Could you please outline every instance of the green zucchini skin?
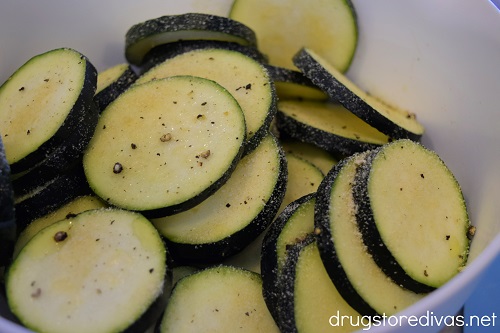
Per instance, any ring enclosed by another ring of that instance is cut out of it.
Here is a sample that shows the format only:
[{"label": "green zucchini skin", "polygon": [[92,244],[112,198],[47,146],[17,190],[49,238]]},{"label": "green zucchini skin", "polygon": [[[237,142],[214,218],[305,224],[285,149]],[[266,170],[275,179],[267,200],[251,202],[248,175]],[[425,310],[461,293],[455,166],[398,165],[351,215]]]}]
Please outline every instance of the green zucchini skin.
[{"label": "green zucchini skin", "polygon": [[[288,175],[287,170],[287,163],[285,155],[281,147],[277,143],[276,138],[272,137],[278,149],[279,159],[279,166],[278,175],[274,188],[267,201],[260,212],[256,215],[248,225],[236,232],[218,241],[205,243],[193,244],[182,243],[173,241],[166,238],[166,243],[175,262],[182,264],[196,264],[217,263],[240,252],[254,240],[265,231],[267,227],[271,224],[279,209],[283,201],[286,191]],[[247,158],[253,158],[249,154]],[[219,218],[224,219],[224,215]]]},{"label": "green zucchini skin", "polygon": [[[125,36],[125,58],[132,64],[137,65],[141,64],[146,53],[154,47],[163,44],[183,40],[198,40],[202,39],[213,40],[231,41],[246,45],[256,46],[257,42],[255,34],[252,29],[241,23],[226,17],[215,15],[200,13],[187,13],[176,15],[167,15],[136,24],[129,28]],[[172,34],[172,38],[166,38],[162,41],[155,41],[154,38],[163,34]],[[191,32],[191,36],[180,34],[185,32]],[[141,49],[141,43],[145,45]]]},{"label": "green zucchini skin", "polygon": [[[97,80],[97,70],[86,56],[75,50],[65,48],[61,49],[57,49],[45,52],[30,59],[26,64],[32,61],[35,61],[37,57],[43,57],[49,55],[53,52],[57,52],[61,50],[67,50],[71,52],[79,53],[82,64],[85,64],[85,72],[84,77],[79,95],[64,122],[53,136],[43,143],[35,150],[19,160],[11,164],[11,171],[13,175],[27,171],[42,161],[59,147],[64,145],[67,138],[72,136],[75,131],[79,131],[85,126],[90,126],[85,131],[89,131],[92,126],[92,123],[85,124],[89,113],[94,114],[93,99],[96,90]],[[23,64],[3,85],[7,85],[10,79],[19,71],[23,69]],[[1,94],[2,87],[0,87]]]},{"label": "green zucchini skin", "polygon": [[[335,78],[335,76],[312,55],[311,51],[306,48],[301,48],[293,58],[294,64],[315,84],[329,96],[340,103],[346,108],[372,126],[393,139],[410,139],[414,141],[419,141],[423,132],[417,131],[412,131],[397,124],[380,113],[376,109],[372,107],[348,88]],[[406,118],[411,119],[413,116],[408,112]]]},{"label": "green zucchini skin", "polygon": [[[280,284],[281,274],[278,264],[277,244],[280,235],[289,220],[301,205],[315,198],[315,193],[310,193],[292,202],[284,208],[266,232],[262,243],[261,254],[261,273],[263,284],[263,295],[267,305],[275,321],[280,325],[281,321],[279,318],[282,293]],[[310,230],[312,233],[314,230]],[[280,328],[284,331],[284,328]]]},{"label": "green zucchini skin", "polygon": [[315,209],[315,226],[318,231],[317,236],[317,242],[319,251],[326,269],[330,277],[345,300],[349,302],[360,314],[368,316],[373,316],[378,314],[355,290],[339,260],[332,235],[330,220],[330,194],[335,181],[344,166],[352,159],[357,157],[353,156],[340,160],[325,177],[323,181],[318,188]]},{"label": "green zucchini skin", "polygon": [[72,135],[41,162],[20,176],[12,180],[14,191],[17,197],[25,195],[62,174],[68,172],[73,168],[82,163],[82,156],[93,134],[98,121],[99,114],[99,110],[95,103],[92,103],[89,110],[85,115],[78,127]]},{"label": "green zucchini skin", "polygon": [[144,56],[144,60],[140,68],[140,72],[143,73],[166,60],[174,57],[180,54],[194,50],[206,48],[218,48],[236,51],[242,53],[259,62],[264,64],[267,63],[267,59],[265,55],[260,52],[255,46],[242,45],[234,42],[230,42],[213,40],[184,40],[156,46],[152,49]]},{"label": "green zucchini skin", "polygon": [[16,228],[14,208],[14,194],[10,177],[10,166],[6,158],[2,139],[0,138],[0,267],[7,265],[11,257],[16,237]]},{"label": "green zucchini skin", "polygon": [[88,184],[81,164],[77,163],[75,167],[51,180],[32,192],[19,197],[15,196],[15,209],[17,229],[18,234],[23,231],[30,222],[35,219],[48,214],[58,208],[69,202],[77,197],[84,195],[89,195],[93,193]]},{"label": "green zucchini skin", "polygon": [[94,95],[94,101],[97,106],[101,112],[113,101],[122,93],[129,87],[134,83],[138,76],[129,64],[123,71],[119,77],[118,77],[101,90]]}]

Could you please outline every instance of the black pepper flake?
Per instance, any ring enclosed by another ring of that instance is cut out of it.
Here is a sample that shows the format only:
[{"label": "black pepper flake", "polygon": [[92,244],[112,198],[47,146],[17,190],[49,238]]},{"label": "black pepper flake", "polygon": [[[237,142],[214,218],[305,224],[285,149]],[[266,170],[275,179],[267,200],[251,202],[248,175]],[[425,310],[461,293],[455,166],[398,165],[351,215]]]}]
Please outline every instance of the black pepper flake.
[{"label": "black pepper flake", "polygon": [[113,167],[113,173],[118,174],[122,172],[123,171],[123,167],[121,163],[117,162],[116,162]]},{"label": "black pepper flake", "polygon": [[227,203],[226,206],[228,208],[232,205],[229,203]]},{"label": "black pepper flake", "polygon": [[150,270],[149,268],[149,272],[150,274],[153,273],[154,269],[155,268],[151,268]]},{"label": "black pepper flake", "polygon": [[57,242],[61,242],[65,240],[68,236],[68,234],[64,231],[58,231],[54,236],[54,240]]},{"label": "black pepper flake", "polygon": [[47,78],[43,80],[45,81],[43,82],[49,82],[49,79]]},{"label": "black pepper flake", "polygon": [[27,130],[27,133],[25,134],[29,135],[31,133],[30,130]]},{"label": "black pepper flake", "polygon": [[169,133],[167,133],[165,134],[160,137],[160,141],[163,142],[167,142],[171,140],[172,139],[172,135]]},{"label": "black pepper flake", "polygon": [[42,292],[41,288],[37,288],[31,295],[32,298],[38,298],[40,297]]},{"label": "black pepper flake", "polygon": [[76,214],[72,213],[68,213],[65,218],[68,219],[70,219],[76,217]]},{"label": "black pepper flake", "polygon": [[449,235],[447,235],[445,236],[446,240],[449,240],[451,236]]},{"label": "black pepper flake", "polygon": [[250,84],[252,83],[250,83],[246,85],[245,88],[246,90],[250,90],[252,85]]},{"label": "black pepper flake", "polygon": [[200,104],[203,106],[207,105],[207,102],[204,102]]},{"label": "black pepper flake", "polygon": [[425,178],[423,173],[419,175],[422,177],[420,178],[424,179]]},{"label": "black pepper flake", "polygon": [[427,270],[424,270],[424,276],[428,277],[428,273]]},{"label": "black pepper flake", "polygon": [[23,87],[19,88],[19,91],[24,91],[25,89],[24,85]]},{"label": "black pepper flake", "polygon": [[203,152],[199,155],[203,158],[206,159],[210,156],[211,152],[210,150],[207,150]]},{"label": "black pepper flake", "polygon": [[138,146],[134,143],[131,143],[131,147],[132,149],[136,149],[137,147]]}]

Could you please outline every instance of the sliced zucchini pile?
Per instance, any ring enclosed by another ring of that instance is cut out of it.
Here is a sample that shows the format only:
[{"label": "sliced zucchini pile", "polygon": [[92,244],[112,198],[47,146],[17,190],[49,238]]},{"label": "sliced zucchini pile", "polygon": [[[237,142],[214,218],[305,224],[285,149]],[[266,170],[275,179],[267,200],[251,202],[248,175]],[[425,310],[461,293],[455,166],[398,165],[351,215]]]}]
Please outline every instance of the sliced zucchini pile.
[{"label": "sliced zucchini pile", "polygon": [[[349,0],[279,1],[235,0],[228,17],[197,13],[166,15],[136,24],[125,32],[125,62],[98,72],[83,54],[68,48],[56,49],[33,57],[0,86],[0,267],[5,270],[6,293],[12,314],[31,330],[58,332],[144,332],[215,331],[352,332],[370,316],[396,314],[453,278],[465,265],[473,231],[460,185],[437,154],[417,142],[425,131],[412,113],[400,110],[365,93],[343,74],[349,67],[357,46],[358,31],[355,10]],[[338,313],[351,317],[350,326],[327,320]],[[175,283],[170,295],[172,273]]]}]

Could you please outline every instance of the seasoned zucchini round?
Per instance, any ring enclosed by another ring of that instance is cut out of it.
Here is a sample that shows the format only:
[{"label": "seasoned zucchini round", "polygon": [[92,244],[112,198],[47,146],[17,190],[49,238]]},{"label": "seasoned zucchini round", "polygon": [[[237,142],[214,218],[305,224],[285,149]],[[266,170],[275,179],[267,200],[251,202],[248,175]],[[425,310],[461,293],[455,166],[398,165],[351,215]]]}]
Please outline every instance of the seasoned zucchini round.
[{"label": "seasoned zucchini round", "polygon": [[6,293],[9,306],[12,311],[26,327],[39,332],[65,333],[70,332],[142,332],[154,324],[161,315],[166,303],[170,288],[171,267],[167,265],[167,252],[160,236],[150,222],[138,213],[115,209],[97,209],[86,211],[71,218],[59,221],[43,229],[32,238],[20,252],[9,269],[6,281]]},{"label": "seasoned zucchini round", "polygon": [[83,157],[84,170],[90,186],[96,194],[112,205],[141,212],[152,218],[165,216],[189,209],[208,197],[227,181],[242,155],[246,132],[245,119],[240,106],[228,91],[213,81],[193,76],[177,76],[135,85],[122,94],[102,112],[95,132]]},{"label": "seasoned zucchini round", "polygon": [[468,255],[470,241],[468,236],[470,225],[465,201],[460,186],[452,173],[436,153],[413,141],[406,139],[401,139],[385,145],[369,154],[356,173],[353,190],[356,207],[356,219],[366,247],[382,270],[397,283],[415,292],[427,292],[441,286],[455,276],[465,265]]},{"label": "seasoned zucchini round", "polygon": [[93,127],[92,123],[86,123],[85,119],[88,112],[94,112],[92,105],[96,87],[97,71],[84,55],[72,49],[66,48],[59,48],[33,57],[17,70],[0,88],[0,129],[4,142],[7,159],[11,166],[12,173],[16,174],[27,170],[43,160],[46,156],[65,143],[66,139],[83,126]]},{"label": "seasoned zucchini round", "polygon": [[277,327],[267,308],[262,295],[262,283],[260,275],[243,269],[229,266],[217,266],[196,272],[180,280],[175,286],[161,322],[159,333],[191,332],[195,333],[207,331],[214,332],[246,332],[250,333],[259,332],[279,332]]}]

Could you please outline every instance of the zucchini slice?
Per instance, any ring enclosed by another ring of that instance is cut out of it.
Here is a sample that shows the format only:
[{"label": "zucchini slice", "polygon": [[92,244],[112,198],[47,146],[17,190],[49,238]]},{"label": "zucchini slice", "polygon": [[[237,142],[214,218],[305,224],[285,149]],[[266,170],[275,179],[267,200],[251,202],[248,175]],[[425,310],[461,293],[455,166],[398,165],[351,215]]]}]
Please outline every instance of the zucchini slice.
[{"label": "zucchini slice", "polygon": [[97,82],[97,87],[94,99],[100,111],[104,110],[107,106],[130,86],[134,83],[138,76],[129,64],[125,63],[121,63],[114,66],[110,67],[103,71],[98,73]]},{"label": "zucchini slice", "polygon": [[72,49],[66,48],[59,48],[33,57],[18,69],[0,88],[0,130],[4,143],[7,158],[13,175],[27,170],[42,161],[59,146],[64,145],[66,140],[73,132],[78,131],[85,126],[92,127],[92,123],[85,122],[88,112],[93,112],[92,104],[96,87],[97,71],[84,55]]},{"label": "zucchini slice", "polygon": [[[310,235],[304,240],[296,243],[289,247],[281,277],[282,294],[280,310],[282,312],[280,316],[283,332],[299,332],[303,333],[330,332],[352,332],[362,327],[363,317],[347,303],[338,291],[328,275],[322,262],[314,235]],[[346,320],[341,321],[341,316],[345,316]]]},{"label": "zucchini slice", "polygon": [[441,286],[457,274],[466,263],[470,242],[468,235],[470,224],[465,201],[460,186],[452,173],[436,153],[413,141],[406,139],[401,139],[379,148],[366,157],[366,162],[360,165],[356,174],[353,190],[356,207],[356,219],[366,247],[382,270],[397,283],[408,289],[418,293],[430,291]]},{"label": "zucchini slice", "polygon": [[166,60],[174,57],[180,54],[191,51],[200,49],[209,48],[227,49],[242,53],[259,62],[264,64],[267,63],[267,57],[258,50],[256,46],[243,45],[233,42],[210,40],[184,40],[165,44],[157,46],[152,49],[144,56],[144,60],[140,67],[140,71],[143,73]]},{"label": "zucchini slice", "polygon": [[422,124],[417,121],[415,114],[409,112],[390,105],[374,96],[368,94],[351,81],[323,57],[318,54],[314,49],[308,48],[303,48],[294,56],[293,60],[296,66],[321,89],[333,99],[341,103],[344,107],[369,124],[383,133],[394,139],[406,138],[418,141],[424,132],[424,128]]},{"label": "zucchini slice", "polygon": [[139,214],[123,210],[106,208],[86,211],[71,218],[57,222],[43,229],[32,238],[20,252],[9,269],[6,281],[6,295],[11,310],[24,325],[30,329],[41,332],[118,332],[127,331],[142,332],[154,324],[163,312],[169,294],[171,267],[167,266],[167,252],[159,234],[149,221]]},{"label": "zucchini slice", "polygon": [[338,103],[311,101],[288,100],[278,102],[278,111],[276,125],[280,133],[284,133],[290,137],[313,144],[331,153],[335,154],[350,155],[354,153],[375,148],[389,142],[390,138],[373,127],[369,125]]},{"label": "zucchini slice", "polygon": [[160,327],[159,333],[179,332],[246,332],[250,333],[259,332],[280,332],[267,308],[262,295],[262,281],[259,274],[239,268],[228,266],[216,266],[197,272],[179,280],[173,289],[171,297],[164,313]]},{"label": "zucchini slice", "polygon": [[83,157],[83,165],[88,182],[95,193],[109,203],[125,209],[140,211],[150,218],[156,218],[180,212],[195,206],[215,192],[228,179],[241,157],[246,134],[245,119],[240,107],[230,93],[216,82],[198,77],[178,76],[132,86],[122,94],[102,112],[94,135]]},{"label": "zucchini slice", "polygon": [[266,68],[275,84],[277,93],[280,100],[293,99],[319,100],[326,101],[329,97],[301,72],[293,69],[269,65],[265,65]]},{"label": "zucchini slice", "polygon": [[282,296],[280,280],[282,271],[286,258],[288,248],[297,242],[297,240],[304,239],[314,231],[314,216],[315,194],[311,193],[288,204],[266,232],[262,243],[261,254],[261,274],[263,282],[263,296],[270,311],[278,324],[282,321],[277,317],[280,315],[280,300]]},{"label": "zucchini slice", "polygon": [[291,69],[295,69],[291,59],[298,50],[305,45],[317,50],[325,58],[343,72],[347,70],[353,58],[357,46],[358,30],[355,10],[350,0],[312,0],[307,1],[297,0],[284,1],[280,0],[235,0],[230,11],[229,17],[242,23],[254,30],[259,43],[259,47],[263,53],[268,55],[270,64]]},{"label": "zucchini slice", "polygon": [[126,32],[125,39],[125,57],[132,65],[140,65],[143,61],[144,56],[153,48],[156,46],[182,40],[212,40],[238,43],[244,45],[256,46],[257,43],[254,31],[240,22],[235,21],[227,17],[201,13],[187,13],[178,15],[167,15],[145,21],[134,25]]},{"label": "zucchini slice", "polygon": [[72,218],[77,214],[84,211],[92,209],[104,208],[108,206],[100,199],[93,195],[89,195],[78,196],[67,203],[44,216],[35,219],[29,223],[25,229],[21,232],[17,238],[14,248],[13,258],[15,258],[20,251],[31,238],[42,229],[60,220]]},{"label": "zucchini slice", "polygon": [[348,303],[361,314],[366,316],[381,315],[392,315],[421,299],[425,295],[415,293],[404,288],[395,283],[381,270],[365,247],[357,224],[354,209],[355,205],[352,192],[352,188],[359,163],[363,161],[368,151],[344,159],[331,170],[318,188],[314,219],[315,223],[319,251],[326,269],[339,292]]},{"label": "zucchini slice", "polygon": [[12,254],[16,237],[16,228],[14,208],[14,194],[10,176],[10,166],[5,155],[5,152],[1,135],[0,137],[0,268],[6,266],[10,259]]},{"label": "zucchini slice", "polygon": [[178,75],[191,75],[213,80],[228,90],[236,99],[244,112],[247,129],[247,139],[245,143],[245,153],[249,152],[257,146],[263,137],[267,135],[272,120],[276,113],[277,98],[274,85],[266,70],[262,64],[239,52],[225,49],[206,48],[183,53],[173,58],[168,59],[145,73],[136,81],[137,85],[151,80]]},{"label": "zucchini slice", "polygon": [[274,218],[284,197],[287,180],[287,172],[285,156],[273,135],[268,135],[254,151],[242,158],[231,176],[225,184],[211,196],[198,205],[184,212],[161,218],[151,220],[166,240],[174,261],[185,263],[194,262],[203,263],[219,261],[240,251],[250,243],[267,228]]}]

